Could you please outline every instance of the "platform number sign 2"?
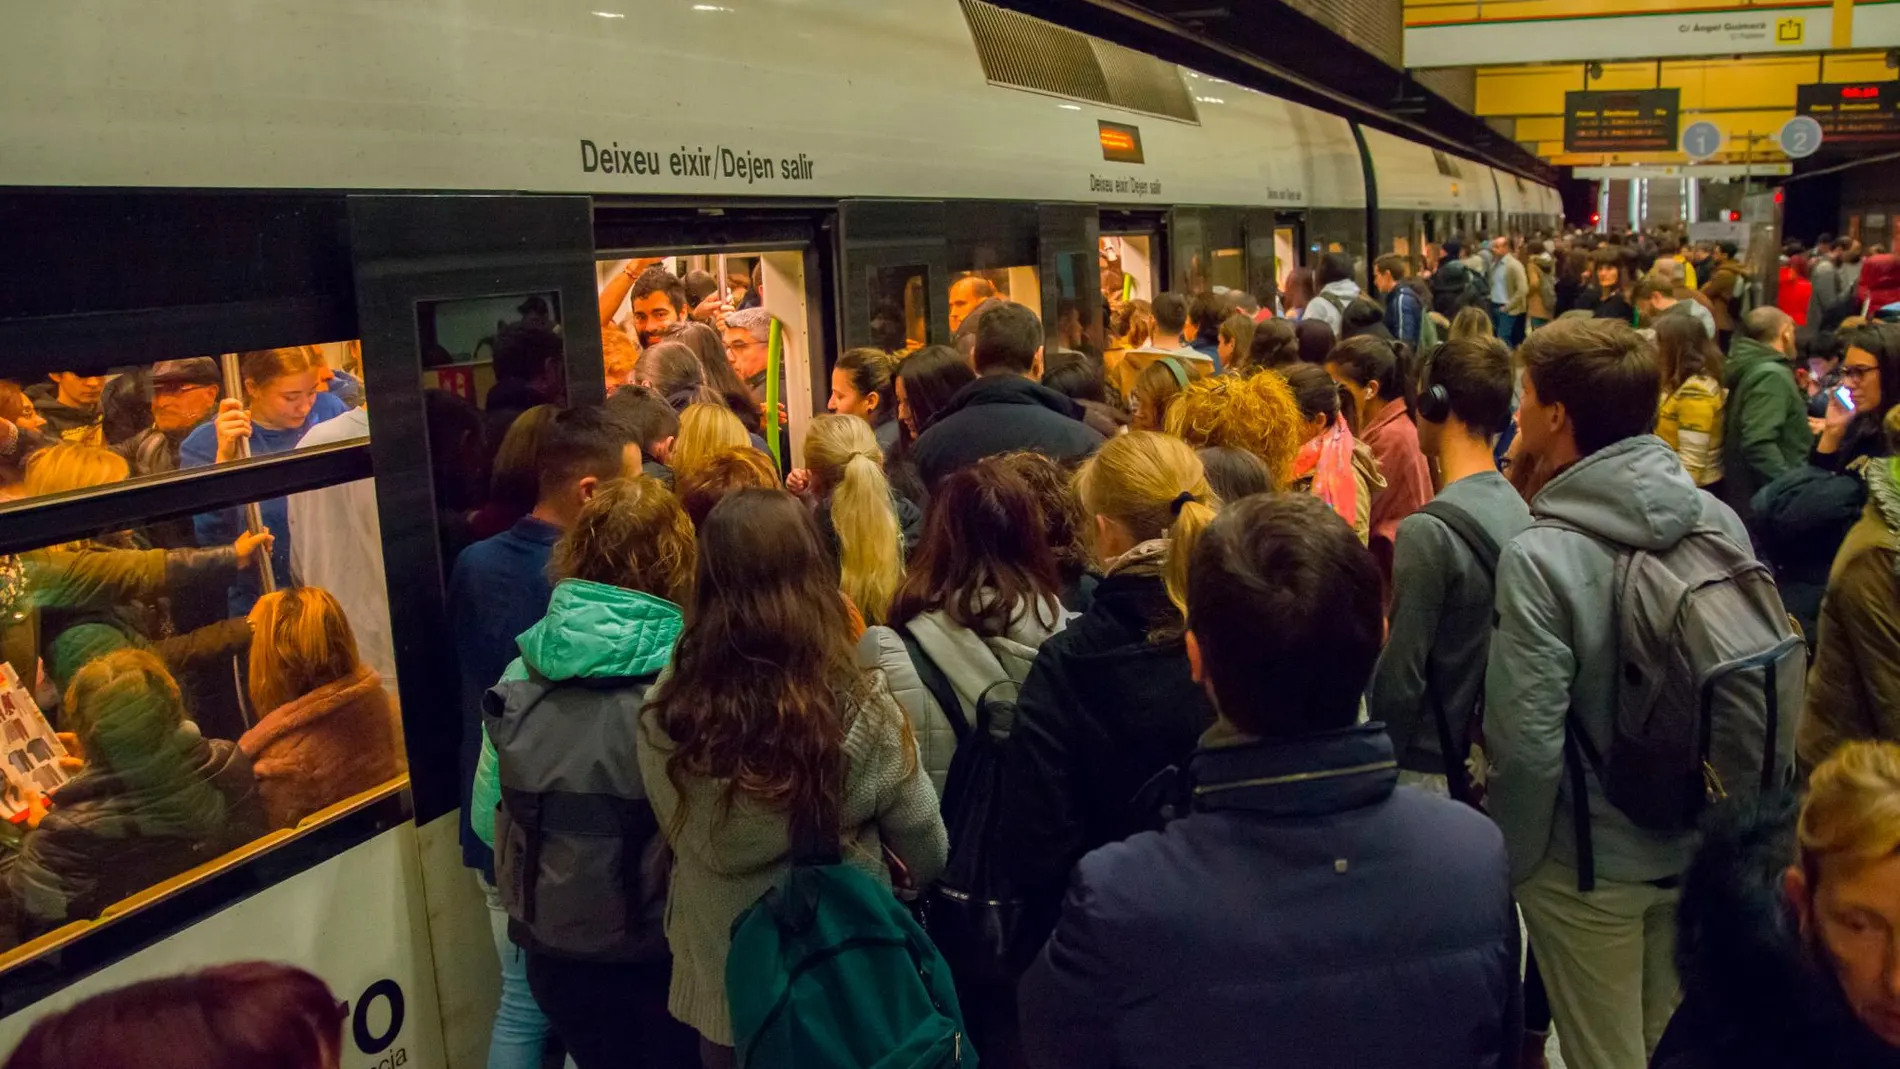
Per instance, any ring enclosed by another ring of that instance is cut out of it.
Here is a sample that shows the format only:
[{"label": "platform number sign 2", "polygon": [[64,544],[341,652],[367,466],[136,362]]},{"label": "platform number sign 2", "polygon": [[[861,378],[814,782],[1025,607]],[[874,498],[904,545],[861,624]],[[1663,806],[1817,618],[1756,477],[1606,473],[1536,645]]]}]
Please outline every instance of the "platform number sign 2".
[{"label": "platform number sign 2", "polygon": [[1791,158],[1805,158],[1815,153],[1821,145],[1823,138],[1822,128],[1818,121],[1807,115],[1797,115],[1786,122],[1779,131],[1778,140],[1782,151]]},{"label": "platform number sign 2", "polygon": [[1681,149],[1691,160],[1699,162],[1709,159],[1721,152],[1726,141],[1722,131],[1715,123],[1706,120],[1693,123],[1684,129],[1681,139]]}]

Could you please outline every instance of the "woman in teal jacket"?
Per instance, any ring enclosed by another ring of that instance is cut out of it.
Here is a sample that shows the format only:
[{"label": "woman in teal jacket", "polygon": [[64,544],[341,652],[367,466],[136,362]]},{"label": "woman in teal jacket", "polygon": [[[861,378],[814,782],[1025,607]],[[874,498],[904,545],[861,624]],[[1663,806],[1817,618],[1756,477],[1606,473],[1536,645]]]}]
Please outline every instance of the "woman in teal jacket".
[{"label": "woman in teal jacket", "polygon": [[663,923],[671,859],[639,774],[635,751],[639,714],[648,690],[670,660],[683,623],[679,604],[691,587],[696,557],[693,526],[674,496],[653,478],[612,481],[594,496],[554,549],[550,569],[557,580],[546,616],[518,638],[520,654],[483,700],[484,739],[474,787],[473,828],[495,850],[497,882],[510,919],[509,936],[526,953],[527,984],[579,1069],[621,1065],[696,1066],[696,1035],[666,1012],[671,966]]}]

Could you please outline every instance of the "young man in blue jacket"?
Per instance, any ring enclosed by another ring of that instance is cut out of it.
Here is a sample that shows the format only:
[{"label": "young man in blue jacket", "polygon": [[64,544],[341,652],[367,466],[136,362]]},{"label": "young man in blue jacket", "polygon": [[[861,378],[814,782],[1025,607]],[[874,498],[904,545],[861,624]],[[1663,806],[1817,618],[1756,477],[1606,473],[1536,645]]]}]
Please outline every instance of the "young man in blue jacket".
[{"label": "young man in blue jacket", "polygon": [[1297,495],[1253,496],[1228,507],[1196,541],[1189,566],[1186,643],[1195,678],[1206,688],[1220,716],[1188,763],[1181,820],[1093,852],[1078,863],[1057,929],[1020,986],[1023,1046],[1032,1065],[1064,1069],[1295,1065],[1516,1066],[1521,1032],[1518,938],[1503,844],[1495,826],[1474,809],[1399,786],[1392,746],[1381,724],[1358,724],[1359,703],[1384,633],[1380,575],[1374,560],[1347,525],[1316,497]]}]

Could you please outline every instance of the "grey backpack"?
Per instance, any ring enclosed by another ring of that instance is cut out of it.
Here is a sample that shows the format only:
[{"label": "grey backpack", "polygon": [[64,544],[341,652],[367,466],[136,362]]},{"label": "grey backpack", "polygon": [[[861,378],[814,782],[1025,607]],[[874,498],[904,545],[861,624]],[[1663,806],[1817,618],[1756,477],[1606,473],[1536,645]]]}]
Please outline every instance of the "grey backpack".
[{"label": "grey backpack", "polygon": [[[1748,798],[1787,784],[1792,774],[1794,722],[1803,704],[1806,645],[1789,619],[1768,568],[1718,529],[1699,526],[1668,551],[1650,552],[1618,545],[1614,581],[1617,622],[1617,698],[1609,746],[1601,751],[1573,718],[1564,745],[1576,803],[1579,872],[1589,890],[1594,881],[1584,774],[1585,761],[1595,770],[1607,800],[1638,827],[1667,834],[1693,830],[1708,806],[1730,798]],[[1597,536],[1570,525],[1546,519],[1537,523]]]}]

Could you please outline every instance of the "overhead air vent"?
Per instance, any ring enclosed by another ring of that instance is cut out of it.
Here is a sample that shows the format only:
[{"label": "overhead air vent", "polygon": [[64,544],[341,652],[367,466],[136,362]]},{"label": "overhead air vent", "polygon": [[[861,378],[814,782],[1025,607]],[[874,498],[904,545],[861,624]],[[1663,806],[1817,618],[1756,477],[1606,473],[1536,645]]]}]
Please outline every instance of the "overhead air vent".
[{"label": "overhead air vent", "polygon": [[1448,178],[1459,179],[1465,177],[1459,162],[1441,150],[1433,149],[1432,153],[1436,167],[1440,174]]},{"label": "overhead air vent", "polygon": [[961,0],[987,80],[993,84],[1059,96],[1197,124],[1199,113],[1175,65],[981,0]]}]

